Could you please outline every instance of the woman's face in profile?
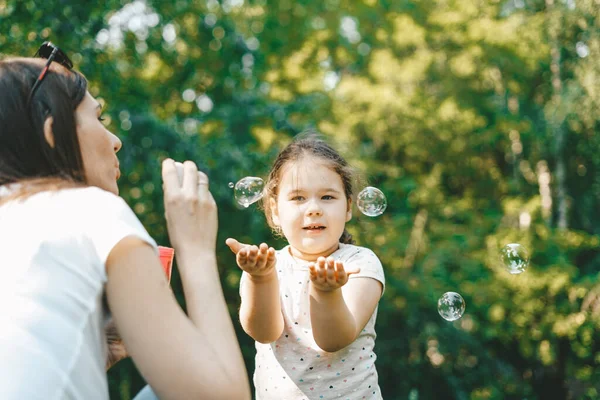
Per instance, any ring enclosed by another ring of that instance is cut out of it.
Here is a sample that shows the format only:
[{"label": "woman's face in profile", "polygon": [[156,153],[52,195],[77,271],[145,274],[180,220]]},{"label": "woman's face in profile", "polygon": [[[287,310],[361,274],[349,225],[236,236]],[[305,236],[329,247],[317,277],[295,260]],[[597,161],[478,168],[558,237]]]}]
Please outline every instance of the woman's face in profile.
[{"label": "woman's face in profile", "polygon": [[88,91],[85,96],[75,111],[77,124],[77,133],[82,155],[86,179],[88,184],[118,194],[117,180],[120,176],[119,163],[116,154],[120,149],[122,145],[121,141],[112,133],[108,131],[100,120],[101,116],[101,107],[97,100],[96,101]]}]

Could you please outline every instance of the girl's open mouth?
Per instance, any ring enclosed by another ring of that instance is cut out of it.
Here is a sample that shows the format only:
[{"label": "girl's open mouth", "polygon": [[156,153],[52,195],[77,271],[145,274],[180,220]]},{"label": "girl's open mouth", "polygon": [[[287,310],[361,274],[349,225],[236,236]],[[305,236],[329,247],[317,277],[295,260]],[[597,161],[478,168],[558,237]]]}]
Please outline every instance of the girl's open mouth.
[{"label": "girl's open mouth", "polygon": [[311,233],[317,233],[322,231],[326,229],[324,226],[320,225],[311,225],[303,227],[303,231],[304,230]]}]

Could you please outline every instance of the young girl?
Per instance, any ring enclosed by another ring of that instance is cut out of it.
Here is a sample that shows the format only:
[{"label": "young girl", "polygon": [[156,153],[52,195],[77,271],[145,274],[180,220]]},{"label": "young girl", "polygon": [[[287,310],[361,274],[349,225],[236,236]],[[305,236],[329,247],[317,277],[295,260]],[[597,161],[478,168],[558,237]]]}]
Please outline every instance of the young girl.
[{"label": "young girl", "polygon": [[330,146],[315,136],[306,136],[291,143],[277,157],[269,176],[263,199],[267,221],[272,228],[286,238],[289,245],[277,251],[263,243],[259,246],[243,244],[229,237],[226,242],[236,256],[237,265],[244,271],[240,286],[241,303],[240,318],[244,331],[257,341],[254,379],[257,400],[348,399],[381,399],[373,349],[376,335],[374,329],[378,302],[384,290],[384,274],[380,261],[370,249],[352,245],[351,236],[345,231],[345,223],[351,219],[352,175],[346,161]]}]

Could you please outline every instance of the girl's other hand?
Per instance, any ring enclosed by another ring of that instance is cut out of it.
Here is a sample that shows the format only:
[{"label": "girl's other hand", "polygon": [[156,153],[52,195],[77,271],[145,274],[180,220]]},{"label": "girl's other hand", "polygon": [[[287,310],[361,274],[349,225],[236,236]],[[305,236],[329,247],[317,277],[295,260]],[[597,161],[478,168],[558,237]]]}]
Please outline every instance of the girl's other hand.
[{"label": "girl's other hand", "polygon": [[244,271],[254,277],[262,277],[268,275],[274,271],[276,263],[275,251],[274,248],[270,247],[265,243],[261,243],[260,246],[243,244],[232,238],[227,238],[226,243],[234,254],[236,254],[236,260],[239,267]]},{"label": "girl's other hand", "polygon": [[317,289],[323,291],[332,291],[340,288],[347,283],[349,275],[359,273],[361,268],[356,268],[349,270],[345,269],[342,261],[337,261],[332,257],[319,257],[316,262],[311,262],[309,265],[309,274],[312,285]]},{"label": "girl's other hand", "polygon": [[184,161],[183,166],[183,177],[181,186],[175,163],[172,159],[165,159],[162,165],[162,174],[164,191],[165,213],[170,240],[177,253],[182,257],[189,249],[197,249],[214,252],[216,247],[217,227],[218,229],[217,207],[213,197],[209,190],[209,179],[203,172],[198,171],[196,164],[191,161]]}]

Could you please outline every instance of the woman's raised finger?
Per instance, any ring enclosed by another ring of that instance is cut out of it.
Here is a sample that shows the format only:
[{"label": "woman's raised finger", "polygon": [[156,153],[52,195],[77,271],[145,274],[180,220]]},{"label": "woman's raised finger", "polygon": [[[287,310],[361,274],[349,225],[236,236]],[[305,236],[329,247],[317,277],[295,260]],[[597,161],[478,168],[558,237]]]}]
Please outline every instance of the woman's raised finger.
[{"label": "woman's raised finger", "polygon": [[182,186],[182,190],[186,195],[190,197],[194,197],[198,195],[198,170],[196,164],[193,162],[188,160],[183,163],[184,169],[183,182]]},{"label": "woman's raised finger", "polygon": [[164,190],[166,194],[178,192],[180,187],[174,160],[168,158],[162,161],[162,168],[161,172],[162,176]]}]

